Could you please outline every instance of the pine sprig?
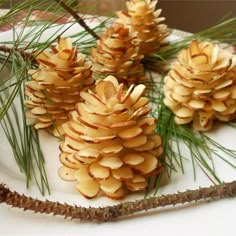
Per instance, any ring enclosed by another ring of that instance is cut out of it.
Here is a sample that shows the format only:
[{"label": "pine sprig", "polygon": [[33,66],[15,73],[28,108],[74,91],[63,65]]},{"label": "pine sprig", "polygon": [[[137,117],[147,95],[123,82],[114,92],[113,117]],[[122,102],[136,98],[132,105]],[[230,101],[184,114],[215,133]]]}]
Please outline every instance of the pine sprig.
[{"label": "pine sprig", "polygon": [[187,48],[190,43],[193,39],[200,40],[198,41],[208,40],[213,41],[217,43],[223,43],[229,47],[230,46],[235,46],[236,44],[235,37],[236,39],[236,17],[235,17],[228,19],[215,24],[215,25],[203,30],[198,32],[199,33],[191,34],[188,36],[175,41],[170,42],[167,46],[163,46],[159,51],[154,54],[150,55],[149,57],[145,57],[144,62],[146,64],[152,69],[156,69],[160,71],[160,65],[166,64],[168,65],[169,64],[169,60],[175,58],[179,51],[183,49]]}]

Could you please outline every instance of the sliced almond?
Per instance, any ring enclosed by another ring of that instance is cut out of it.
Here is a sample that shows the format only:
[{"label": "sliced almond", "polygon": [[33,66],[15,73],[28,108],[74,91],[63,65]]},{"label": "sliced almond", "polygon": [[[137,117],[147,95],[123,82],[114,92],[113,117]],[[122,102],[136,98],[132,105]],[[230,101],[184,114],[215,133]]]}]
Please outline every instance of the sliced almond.
[{"label": "sliced almond", "polygon": [[200,49],[199,48],[198,42],[195,40],[194,39],[191,43],[189,48],[191,56],[193,56],[199,53]]},{"label": "sliced almond", "polygon": [[118,134],[119,137],[126,140],[132,139],[136,137],[142,133],[142,129],[136,126],[131,126],[133,127],[130,127],[122,131]]},{"label": "sliced almond", "polygon": [[113,177],[119,180],[125,181],[130,180],[133,178],[133,173],[132,169],[126,166],[123,166],[118,169],[112,170],[112,173]]},{"label": "sliced almond", "polygon": [[129,181],[125,182],[125,185],[128,190],[132,191],[132,192],[145,190],[148,184],[145,182],[136,183],[128,182]]},{"label": "sliced almond", "polygon": [[193,115],[193,111],[192,111],[185,107],[183,107],[181,108],[175,112],[175,115],[180,118],[186,118],[194,116]]},{"label": "sliced almond", "polygon": [[113,177],[109,177],[108,179],[102,180],[100,182],[100,186],[101,190],[102,190],[107,193],[115,193],[122,187],[122,183],[121,181],[116,179]]},{"label": "sliced almond", "polygon": [[94,180],[90,180],[92,181],[80,182],[76,185],[77,190],[86,198],[89,199],[91,199],[97,196],[100,190],[100,188],[99,183]]},{"label": "sliced almond", "polygon": [[231,94],[229,90],[222,90],[213,94],[214,99],[221,101],[227,99],[230,95]]},{"label": "sliced almond", "polygon": [[75,177],[77,181],[82,182],[87,182],[93,180],[93,179],[88,173],[88,167],[86,166],[82,166],[77,170],[75,171],[74,176]]},{"label": "sliced almond", "polygon": [[74,154],[62,153],[61,153],[59,157],[61,163],[65,166],[69,168],[75,169],[79,169],[81,166],[81,164],[77,161],[74,159]]},{"label": "sliced almond", "polygon": [[91,148],[87,147],[89,148],[84,148],[79,150],[77,153],[77,155],[81,156],[82,157],[93,158],[97,159],[99,158],[101,153],[96,149]]},{"label": "sliced almond", "polygon": [[125,195],[125,192],[123,188],[121,187],[119,190],[114,193],[103,191],[104,195],[109,198],[114,200],[118,200],[122,199]]},{"label": "sliced almond", "polygon": [[134,169],[139,172],[143,175],[145,175],[151,172],[156,169],[158,162],[157,158],[153,155],[151,154],[143,153],[145,159],[144,160],[142,163],[132,167],[134,168]]},{"label": "sliced almond", "polygon": [[60,178],[66,181],[76,181],[75,175],[74,175],[76,171],[76,170],[63,166],[61,166],[58,170],[58,174]]},{"label": "sliced almond", "polygon": [[213,100],[211,104],[212,104],[212,109],[218,112],[222,112],[226,110],[227,108],[224,102],[218,101]]},{"label": "sliced almond", "polygon": [[113,145],[115,146],[110,146],[103,149],[102,152],[106,154],[113,154],[118,153],[124,148],[120,145]]},{"label": "sliced almond", "polygon": [[123,164],[123,163],[120,159],[119,157],[113,156],[108,157],[110,156],[106,157],[104,157],[100,159],[99,164],[102,166],[107,167],[111,169],[116,169],[120,168]]},{"label": "sliced almond", "polygon": [[193,55],[192,58],[193,63],[194,63],[198,65],[207,64],[208,62],[208,56],[204,53],[198,53],[200,54]]},{"label": "sliced almond", "polygon": [[129,98],[126,103],[128,102],[129,105],[132,105],[138,102],[138,101],[144,93],[146,88],[146,86],[142,84],[138,84],[140,85],[135,86],[132,92],[129,97]]},{"label": "sliced almond", "polygon": [[203,108],[205,104],[204,100],[197,100],[193,99],[189,101],[188,104],[190,108],[198,110],[196,109],[202,109]]},{"label": "sliced almond", "polygon": [[129,182],[136,183],[142,183],[146,182],[146,180],[144,176],[138,174],[134,174],[132,180]]},{"label": "sliced almond", "polygon": [[150,100],[146,97],[141,97],[134,105],[133,103],[133,108],[136,110],[140,108],[141,107],[143,107],[147,105],[149,101]]},{"label": "sliced almond", "polygon": [[93,177],[100,180],[106,179],[110,176],[110,172],[109,168],[102,166],[98,163],[93,163],[89,166],[88,170],[89,174]]},{"label": "sliced almond", "polygon": [[175,115],[174,120],[177,124],[186,124],[190,123],[193,119],[193,117],[181,118],[176,116]]},{"label": "sliced almond", "polygon": [[143,157],[141,153],[131,153],[126,155],[122,158],[122,159],[125,164],[133,166],[133,165],[137,165],[143,162],[144,160],[144,155]]},{"label": "sliced almond", "polygon": [[140,135],[132,139],[128,140],[126,140],[123,144],[125,147],[130,148],[135,148],[140,146],[146,143],[147,141],[147,137],[143,135]]}]

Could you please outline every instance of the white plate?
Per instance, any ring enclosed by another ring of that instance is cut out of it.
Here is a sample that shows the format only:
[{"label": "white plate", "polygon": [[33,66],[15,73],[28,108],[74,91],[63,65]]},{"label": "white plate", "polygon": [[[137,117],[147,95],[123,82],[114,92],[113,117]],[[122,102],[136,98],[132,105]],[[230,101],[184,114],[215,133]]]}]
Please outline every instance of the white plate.
[{"label": "white plate", "polygon": [[[175,208],[170,207],[136,215],[116,222],[100,224],[92,223],[81,223],[76,220],[66,220],[59,216],[36,214],[10,207],[5,204],[0,204],[0,229],[1,235],[77,235],[97,235],[110,236],[131,234],[132,235],[143,235],[147,234],[164,235],[235,235],[235,231],[236,203],[235,199],[224,199],[214,202],[191,205],[187,204]],[[79,205],[87,206],[103,206],[118,203],[102,197],[94,200],[87,200],[80,196],[74,188],[74,184],[70,184],[61,180],[57,174],[57,169],[60,165],[58,158],[58,141],[44,132],[40,132],[41,145],[45,155],[47,171],[52,193],[48,196],[42,197],[38,191],[36,185],[32,184],[29,190],[26,189],[24,179],[15,163],[12,153],[1,129],[0,142],[0,182],[6,183],[11,189],[41,199],[45,199]],[[159,194],[174,193],[188,189],[195,189],[199,187],[208,186],[212,184],[202,172],[198,171],[196,181],[193,180],[193,174],[190,160],[185,162],[185,175],[179,172],[174,174],[172,178],[172,182],[162,187]],[[215,131],[210,133],[211,137],[228,148],[235,149],[235,144],[236,130],[228,127],[219,127]],[[216,169],[219,176],[225,181],[231,181],[236,179],[236,171],[218,159],[215,159]],[[8,41],[12,39],[12,31],[8,31],[0,34],[0,42]],[[55,34],[56,28],[45,31],[41,38],[42,41]],[[124,200],[133,200],[142,198],[144,195],[137,194],[128,197]],[[76,25],[68,30],[66,34],[73,33],[81,29]],[[185,156],[189,158],[189,154],[185,147],[182,151]],[[171,35],[171,41],[177,38],[173,35]]]}]

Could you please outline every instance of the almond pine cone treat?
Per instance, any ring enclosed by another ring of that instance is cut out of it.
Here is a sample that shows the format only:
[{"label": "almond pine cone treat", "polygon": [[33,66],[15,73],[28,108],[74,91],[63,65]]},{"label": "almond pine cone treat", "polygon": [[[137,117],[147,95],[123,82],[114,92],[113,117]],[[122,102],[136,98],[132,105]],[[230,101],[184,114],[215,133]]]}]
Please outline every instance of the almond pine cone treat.
[{"label": "almond pine cone treat", "polygon": [[126,2],[126,5],[129,12],[119,11],[116,13],[118,17],[117,22],[122,24],[130,29],[131,33],[136,35],[140,43],[140,54],[146,55],[158,51],[163,43],[163,40],[169,35],[166,24],[160,23],[166,19],[160,16],[162,10],[160,9],[155,10],[158,0],[131,0]]},{"label": "almond pine cone treat", "polygon": [[129,29],[124,27],[122,24],[115,24],[110,27],[100,36],[100,40],[97,41],[97,47],[91,49],[91,60],[93,61],[93,65],[92,69],[94,78],[98,78],[102,79],[109,75],[114,75],[120,83],[124,83],[129,86],[129,85],[134,83],[136,84],[141,83],[146,81],[146,78],[144,74],[144,69],[141,63],[142,55],[138,54],[139,50],[139,45],[134,37],[129,35]]},{"label": "almond pine cone treat", "polygon": [[95,82],[91,77],[91,64],[86,61],[85,55],[77,53],[77,48],[72,46],[72,42],[70,38],[65,39],[59,38],[57,47],[51,46],[51,52],[45,51],[36,56],[36,60],[39,65],[38,69],[29,71],[29,75],[33,78],[26,83],[25,93],[27,97],[25,104],[27,108],[26,115],[28,125],[32,125],[37,129],[49,128],[53,127],[55,136],[60,130],[60,125],[68,120],[68,112],[74,109],[76,103],[81,100],[79,93],[93,84]]},{"label": "almond pine cone treat", "polygon": [[160,173],[162,169],[160,158],[162,152],[162,142],[160,136],[154,133],[156,122],[155,118],[147,116],[151,110],[148,104],[148,98],[144,97],[145,86],[141,84],[136,86],[132,85],[128,90],[124,90],[124,85],[117,82],[116,78],[111,75],[106,78],[98,82],[94,91],[81,92],[81,97],[85,100],[76,104],[76,109],[70,113],[70,120],[63,125],[65,135],[63,140],[60,145],[60,161],[63,165],[59,169],[59,175],[63,180],[70,181],[77,181],[76,188],[83,196],[90,199],[96,197],[100,192],[112,199],[122,199],[127,191],[137,191],[144,190],[147,186],[147,177]]},{"label": "almond pine cone treat", "polygon": [[178,60],[172,64],[170,71],[164,80],[164,90],[165,96],[164,101],[165,105],[173,111],[176,123],[181,124],[185,124],[193,122],[193,127],[195,130],[204,131],[209,130],[212,126],[214,120],[227,121],[233,120],[236,116],[236,55],[233,55],[230,51],[222,49],[216,44],[209,42],[198,42],[194,40],[191,44],[188,49],[181,51],[178,56]]}]

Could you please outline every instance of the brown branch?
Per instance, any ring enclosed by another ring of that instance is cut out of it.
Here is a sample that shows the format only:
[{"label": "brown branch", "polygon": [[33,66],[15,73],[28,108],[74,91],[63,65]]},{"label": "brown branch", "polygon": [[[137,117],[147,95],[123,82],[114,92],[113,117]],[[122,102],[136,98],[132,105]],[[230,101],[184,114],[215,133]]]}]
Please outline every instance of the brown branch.
[{"label": "brown branch", "polygon": [[180,204],[195,202],[200,201],[206,201],[229,197],[236,197],[236,181],[234,181],[229,183],[225,183],[220,185],[197,189],[198,190],[189,190],[175,194],[162,195],[162,196],[139,200],[132,202],[127,202],[112,206],[100,207],[99,208],[91,207],[87,208],[79,206],[73,206],[57,202],[47,201],[49,200],[43,201],[31,198],[24,195],[20,195],[19,193],[10,191],[4,184],[0,184],[0,203],[4,202],[8,205],[26,210],[30,210],[37,213],[41,213],[57,215],[61,215],[67,218],[78,219],[82,221],[90,221],[101,222],[112,221],[119,218],[119,217],[132,215],[133,214],[139,212],[166,206]]},{"label": "brown branch", "polygon": [[60,0],[53,0],[55,1],[64,9],[70,14],[71,14],[74,19],[89,33],[96,39],[99,39],[99,37],[85,22],[73,9],[66,4],[65,3],[64,1]]},{"label": "brown branch", "polygon": [[[18,52],[22,57],[30,59],[32,62],[35,62],[35,60],[34,56],[30,53],[26,52],[23,50],[17,49],[15,48],[14,50]],[[8,47],[4,45],[0,45],[0,51],[2,51],[2,52],[11,54],[13,51],[13,48]]]}]

